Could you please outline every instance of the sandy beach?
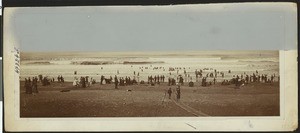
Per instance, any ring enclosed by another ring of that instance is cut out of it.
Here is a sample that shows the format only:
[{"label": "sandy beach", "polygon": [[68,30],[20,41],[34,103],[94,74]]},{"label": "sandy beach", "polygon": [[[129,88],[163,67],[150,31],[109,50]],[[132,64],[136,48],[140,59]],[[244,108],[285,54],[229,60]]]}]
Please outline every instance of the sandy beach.
[{"label": "sandy beach", "polygon": [[[187,83],[181,87],[181,98],[179,102],[176,102],[175,97],[175,90],[176,86],[169,86],[165,83],[153,86],[147,84],[143,84],[127,86],[120,86],[119,89],[114,89],[114,84],[109,84],[101,85],[98,83],[86,88],[73,87],[71,82],[59,83],[55,82],[48,86],[42,86],[38,84],[39,94],[26,94],[23,81],[20,82],[21,87],[20,102],[20,116],[23,117],[149,117],[192,116],[275,116],[279,116],[279,86],[278,82],[270,83],[251,83],[244,86],[237,90],[234,85],[222,85],[219,83],[207,87],[203,87],[197,82],[194,87],[188,87]],[[174,90],[171,99],[169,99],[165,92],[170,87]],[[60,92],[64,90],[67,92]]]}]

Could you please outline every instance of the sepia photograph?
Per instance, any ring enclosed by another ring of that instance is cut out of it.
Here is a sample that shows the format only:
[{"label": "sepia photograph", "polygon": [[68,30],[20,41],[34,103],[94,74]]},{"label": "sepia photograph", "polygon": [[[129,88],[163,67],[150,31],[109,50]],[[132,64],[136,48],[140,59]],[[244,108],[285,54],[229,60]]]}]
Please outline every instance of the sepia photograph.
[{"label": "sepia photograph", "polygon": [[297,89],[297,62],[296,25],[297,7],[291,3],[228,3],[226,4],[198,4],[154,6],[104,6],[50,7],[12,7],[4,9],[4,56],[4,100],[5,128],[11,131],[204,131],[221,130],[230,131],[245,130],[249,131],[260,130],[285,131],[294,129],[298,126],[296,117]]},{"label": "sepia photograph", "polygon": [[279,116],[279,51],[183,51],[181,52],[90,52],[39,53],[21,52],[20,87],[20,117],[151,117],[160,116],[165,117],[178,116]]}]

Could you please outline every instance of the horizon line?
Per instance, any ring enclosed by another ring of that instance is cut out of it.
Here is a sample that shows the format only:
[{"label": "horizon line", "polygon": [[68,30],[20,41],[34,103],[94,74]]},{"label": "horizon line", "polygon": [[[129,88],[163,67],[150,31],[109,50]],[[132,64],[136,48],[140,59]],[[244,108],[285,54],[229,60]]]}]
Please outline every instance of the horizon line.
[{"label": "horizon line", "polygon": [[83,51],[79,51],[79,50],[77,51],[73,50],[71,51],[19,51],[22,53],[62,53],[66,52],[71,53],[83,53],[87,52],[96,53],[94,52],[101,53],[130,53],[134,52],[133,53],[145,52],[149,53],[147,52],[223,52],[221,51],[228,52],[234,51],[237,52],[247,52],[245,51],[254,52],[261,52],[259,51],[264,52],[262,51],[274,52],[272,51],[276,52],[281,50],[168,50],[170,51],[164,50],[160,50],[162,51],[158,50],[154,51],[155,50],[146,51],[142,50],[138,51],[85,51],[87,50]]}]

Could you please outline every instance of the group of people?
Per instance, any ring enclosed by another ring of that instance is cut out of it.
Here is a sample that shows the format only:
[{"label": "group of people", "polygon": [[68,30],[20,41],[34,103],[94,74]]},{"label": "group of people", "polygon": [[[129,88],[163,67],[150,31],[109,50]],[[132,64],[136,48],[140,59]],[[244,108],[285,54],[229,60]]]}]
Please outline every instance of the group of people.
[{"label": "group of people", "polygon": [[115,87],[116,90],[118,87],[119,86],[125,86],[129,85],[138,84],[138,83],[135,78],[131,79],[131,78],[126,76],[125,78],[121,77],[120,76],[118,80],[118,77],[115,75],[114,81]]},{"label": "group of people", "polygon": [[[272,83],[275,81],[275,77],[278,77],[279,82],[279,77],[274,74],[269,77],[265,74],[259,74],[257,70],[251,75],[245,73],[240,75],[234,75],[230,80],[224,79],[221,83],[221,85],[227,85],[234,84],[237,86],[242,83],[243,84],[247,84],[253,82],[257,82]],[[210,68],[203,69],[195,70],[196,83],[201,77],[201,86],[207,86],[212,85],[217,83],[218,74],[220,74],[223,79],[225,74],[226,73]],[[109,84],[114,83],[116,89],[119,86],[125,86],[129,85],[138,84],[140,80],[136,80],[136,74],[139,78],[140,72],[133,71],[134,76],[117,77],[117,74],[113,79],[112,75],[105,79],[105,76],[101,75],[100,80],[100,84]],[[28,78],[25,79],[25,83],[26,93],[33,93],[32,89],[37,92],[37,81],[41,82],[43,86],[50,85],[50,82],[54,82],[56,80],[53,78],[48,78],[47,76],[43,77],[43,75],[38,75],[38,77],[33,77],[32,79]],[[194,86],[194,83],[192,82],[192,78],[187,72],[185,68],[183,68],[183,72],[185,79],[180,73],[176,78],[176,75],[172,77],[170,71],[170,75],[168,78],[168,86],[176,85],[174,84],[178,83],[180,85],[184,85],[184,82],[188,82],[190,87]],[[89,76],[87,76],[78,78],[74,76],[73,86],[83,87],[84,88],[96,84],[96,80],[91,77],[89,81]],[[157,75],[153,76],[151,74],[148,78],[148,84],[154,85],[166,82],[165,81],[165,75]],[[65,82],[63,75],[58,75],[57,82],[61,83]],[[181,70],[180,66],[179,68],[175,67],[174,70]],[[146,83],[142,80],[141,80],[140,84]],[[232,73],[232,71],[228,69],[228,73]],[[154,69],[163,69],[158,67]],[[74,74],[77,75],[77,71],[75,71]],[[185,80],[189,78],[189,81]],[[144,67],[140,69],[145,69]],[[202,75],[206,74],[206,76]]]},{"label": "group of people", "polygon": [[[58,82],[60,82],[64,83],[64,77],[61,75],[60,74],[57,78]],[[54,83],[54,79],[53,77],[53,81]]]},{"label": "group of people", "polygon": [[[237,86],[241,85],[242,84],[246,84],[254,82],[271,83],[275,82],[275,79],[276,75],[274,74],[269,77],[268,76],[267,74],[258,74],[260,73],[256,70],[252,75],[248,75],[245,71],[244,74],[238,75],[233,75],[233,76],[230,80],[226,79],[223,79],[223,82],[222,80],[221,85],[227,85],[234,84]],[[218,74],[220,74],[222,78],[224,78],[225,73],[224,72],[220,72],[215,69],[214,72],[210,72],[205,75],[207,76],[202,77],[202,72],[203,72],[200,68],[200,71],[195,70],[196,77],[196,81],[198,77],[202,78],[201,86],[208,86],[214,84],[216,84],[217,80]],[[228,73],[232,73],[232,71],[228,69]],[[209,81],[206,79],[208,78],[212,79]],[[278,82],[279,80],[279,76],[277,76],[278,78]]]},{"label": "group of people", "polygon": [[[179,102],[181,95],[180,85],[178,85],[175,92],[177,93],[175,93],[176,95],[177,102],[178,100]],[[167,91],[166,93],[165,91],[165,94],[168,93],[168,97],[170,100],[173,92],[171,86]]]},{"label": "group of people", "polygon": [[[115,86],[115,88],[118,88],[118,86],[124,86],[136,84],[138,83],[135,78],[131,79],[129,76],[124,78],[123,77],[119,77],[119,79],[115,74],[115,78],[113,79],[111,75],[109,78],[105,78],[105,76],[101,75],[100,78],[100,85],[106,84],[110,84],[114,82]],[[96,84],[96,80],[91,77],[89,81],[89,76],[82,77],[82,75],[79,80],[77,77],[74,77],[73,86],[84,88],[88,87],[94,84]]]},{"label": "group of people", "polygon": [[[221,85],[225,85],[236,84],[234,85],[238,86],[242,84],[247,84],[255,82],[264,83],[271,83],[275,82],[275,79],[276,75],[274,74],[270,76],[270,77],[269,79],[267,74],[259,74],[259,73],[256,69],[256,72],[251,75],[246,74],[245,72],[239,76],[240,75],[233,75],[233,78],[230,80],[226,80],[224,79],[221,84]],[[278,78],[278,82],[279,80],[279,76],[277,76]]]},{"label": "group of people", "polygon": [[148,76],[148,84],[150,84],[155,83],[153,84],[158,83],[159,85],[160,82],[164,82],[165,80],[165,76],[163,75],[158,75],[153,77],[152,75],[150,76]]},{"label": "group of people", "polygon": [[52,79],[48,78],[47,76],[43,77],[43,75],[38,75],[39,79],[38,77],[39,81],[43,84],[41,85],[44,86],[50,85],[50,82],[54,82],[54,78]]},{"label": "group of people", "polygon": [[[215,78],[219,77],[218,76],[219,73],[223,79],[225,75],[225,73],[224,72],[216,71],[218,70],[214,69],[214,72],[210,72],[206,74],[206,77]],[[200,68],[199,72],[196,68],[195,73],[197,79],[198,77],[201,78],[203,77],[203,73],[202,75],[203,72]],[[207,70],[206,68],[205,70]]]},{"label": "group of people", "polygon": [[[259,75],[257,70],[255,75],[255,72],[254,74],[249,76],[245,73],[240,75],[234,75],[232,76],[234,77],[229,80],[225,79],[221,82],[221,85],[224,85],[235,84],[236,86],[242,83],[259,82],[271,83],[274,82],[275,74],[270,76],[272,78],[268,78],[266,74],[263,74]],[[197,68],[195,72],[196,77],[196,81],[197,83],[199,78],[202,78],[201,82],[201,86],[209,86],[217,83],[218,74],[220,74],[223,79],[225,74],[226,73],[215,70],[217,69],[208,68],[206,69],[200,69],[198,72]],[[111,75],[109,78],[106,78],[102,75],[100,78],[100,85],[104,84],[104,80],[106,84],[111,84],[113,81],[115,85],[115,88],[118,88],[118,86],[125,86],[129,85],[138,84],[139,80],[138,82],[135,78],[137,73],[138,76],[139,74],[134,71],[134,75],[132,79],[130,76],[120,77],[118,78],[116,74],[114,79],[114,81]],[[153,76],[151,75],[149,76],[148,77],[148,84],[150,84],[154,86],[155,84],[159,84],[165,82],[165,75],[157,75]],[[187,82],[187,80],[184,81],[184,79],[182,75],[178,75],[176,80],[175,78],[171,78],[171,75],[168,79],[168,84],[169,86],[174,85],[177,83],[181,84],[179,85],[184,85],[184,82]],[[82,87],[85,87],[88,82],[88,86],[96,83],[94,79],[90,84],[87,77],[83,78],[82,76],[79,83]],[[184,75],[189,77],[189,86],[193,87],[192,77],[184,70]],[[207,72],[205,77],[204,75],[203,77],[203,72],[207,70],[212,70],[212,72]],[[142,80],[139,84],[143,84],[146,83]],[[228,70],[228,73],[231,73],[231,70]],[[180,68],[176,68],[176,70],[180,70]],[[78,84],[74,84],[74,85],[78,85]]]},{"label": "group of people", "polygon": [[125,86],[130,85],[137,84],[137,82],[135,78],[131,79],[130,77],[125,76],[125,78],[121,77],[119,78],[119,82],[118,80],[120,86]]},{"label": "group of people", "polygon": [[25,78],[25,90],[26,94],[38,93],[37,82],[38,84],[38,78],[37,77],[33,77],[32,80],[29,76],[29,78]]},{"label": "group of people", "polygon": [[86,77],[81,76],[79,81],[77,77],[75,77],[73,82],[73,86],[85,88],[91,86],[92,84],[96,84],[95,78],[94,80],[91,76],[90,80],[89,81],[89,76],[84,76]]},{"label": "group of people", "polygon": [[[31,77],[25,78],[25,93],[28,94],[36,93],[40,92],[38,90],[38,83],[41,83],[42,86],[47,86],[51,84],[51,82],[55,82],[55,79],[53,78],[49,78],[48,76],[44,76],[40,74],[40,75],[30,78]],[[57,76],[58,82],[63,83],[64,81],[64,79],[62,75]]]},{"label": "group of people", "polygon": [[111,83],[113,78],[112,77],[111,75],[110,78],[105,78],[105,76],[101,75],[100,82],[101,86],[105,80],[106,85],[107,84],[110,84]]}]

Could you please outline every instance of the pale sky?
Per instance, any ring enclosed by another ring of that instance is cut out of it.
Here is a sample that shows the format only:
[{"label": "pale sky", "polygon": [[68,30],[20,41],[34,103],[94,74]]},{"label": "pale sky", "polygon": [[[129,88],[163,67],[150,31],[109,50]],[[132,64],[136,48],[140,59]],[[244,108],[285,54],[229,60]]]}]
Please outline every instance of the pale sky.
[{"label": "pale sky", "polygon": [[291,26],[296,26],[296,22],[292,21],[296,15],[293,10],[288,10],[288,6],[262,6],[258,4],[242,4],[235,6],[224,4],[220,5],[168,6],[145,6],[107,7],[103,6],[97,7],[74,7],[70,8],[62,7],[50,7],[20,8],[14,12],[12,19],[13,25],[13,31],[15,38],[20,45],[22,51],[157,51],[180,50],[221,50],[225,49],[230,50],[274,50],[285,49],[291,47],[296,47],[292,44],[287,46],[287,39],[293,39],[296,37],[286,33],[295,32]]}]

